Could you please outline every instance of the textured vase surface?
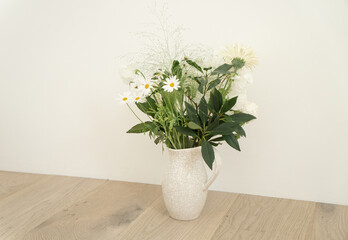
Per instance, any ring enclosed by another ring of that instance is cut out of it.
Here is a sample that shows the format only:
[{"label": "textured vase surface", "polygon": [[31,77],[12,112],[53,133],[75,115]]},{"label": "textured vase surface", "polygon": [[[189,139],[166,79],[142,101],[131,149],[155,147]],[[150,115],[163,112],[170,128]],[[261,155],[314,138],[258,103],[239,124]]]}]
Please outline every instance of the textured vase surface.
[{"label": "textured vase surface", "polygon": [[169,213],[172,218],[180,220],[193,220],[199,216],[205,204],[207,193],[207,189],[217,175],[216,171],[213,175],[209,184],[204,161],[201,154],[201,147],[195,147],[197,148],[182,149],[176,150],[172,149],[168,149],[169,157],[169,166],[162,182],[162,190],[165,204]]}]

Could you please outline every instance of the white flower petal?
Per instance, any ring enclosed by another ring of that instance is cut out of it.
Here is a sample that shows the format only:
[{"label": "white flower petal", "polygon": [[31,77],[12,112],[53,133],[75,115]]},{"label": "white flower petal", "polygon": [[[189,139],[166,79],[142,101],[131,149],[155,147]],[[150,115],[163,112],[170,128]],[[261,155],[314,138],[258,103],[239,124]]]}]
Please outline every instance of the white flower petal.
[{"label": "white flower petal", "polygon": [[242,111],[242,112],[256,116],[257,116],[257,113],[258,107],[255,103],[251,102],[248,102],[243,106]]},{"label": "white flower petal", "polygon": [[120,103],[124,104],[134,102],[134,100],[131,93],[128,91],[124,92],[122,95],[121,94],[119,99]]},{"label": "white flower petal", "polygon": [[176,76],[172,76],[172,77],[166,79],[165,83],[164,81],[164,86],[162,87],[165,91],[170,92],[172,92],[174,90],[178,90],[180,87],[179,83],[180,85],[179,79],[176,78]]},{"label": "white flower petal", "polygon": [[258,61],[256,56],[254,52],[250,47],[246,47],[239,44],[234,44],[226,47],[221,54],[224,59],[227,63],[231,63],[231,61],[235,58],[242,58],[245,62],[245,67],[251,69],[257,65]]}]

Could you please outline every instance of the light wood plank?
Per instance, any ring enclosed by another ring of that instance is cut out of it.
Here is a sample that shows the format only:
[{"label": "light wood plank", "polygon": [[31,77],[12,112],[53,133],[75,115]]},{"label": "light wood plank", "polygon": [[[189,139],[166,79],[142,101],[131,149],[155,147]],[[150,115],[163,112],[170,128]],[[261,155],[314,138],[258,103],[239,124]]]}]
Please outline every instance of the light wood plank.
[{"label": "light wood plank", "polygon": [[8,196],[0,201],[0,239],[13,240],[22,239],[25,234],[26,233],[38,225],[57,212],[74,203],[78,199],[82,197],[92,190],[99,186],[106,181],[99,180],[87,179],[68,177],[48,176],[33,184]]},{"label": "light wood plank", "polygon": [[89,240],[104,240],[113,239],[144,211],[153,201],[161,196],[161,191],[160,186],[144,184],[121,182],[112,181],[100,187],[72,206],[58,213],[38,226],[26,235],[24,239],[39,240],[53,239],[60,240],[78,239]]},{"label": "light wood plank", "polygon": [[311,222],[313,218],[315,205],[314,203],[307,202],[257,196],[247,195],[240,195],[227,213],[225,221],[220,226],[215,233],[212,239],[218,239],[222,240],[233,239],[262,239],[266,240],[277,239],[308,239],[309,230],[311,226]]},{"label": "light wood plank", "polygon": [[291,200],[287,199],[283,199],[283,201],[288,203],[288,208],[283,210],[279,209],[278,212],[279,216],[282,212],[286,217],[284,222],[280,225],[279,225],[274,234],[272,231],[267,231],[266,238],[271,236],[275,239],[279,239],[290,240],[296,239],[309,240],[311,235],[312,227],[313,219],[314,221],[315,204],[314,202],[302,201]]},{"label": "light wood plank", "polygon": [[32,184],[46,177],[48,177],[44,175],[32,174],[22,173],[12,172],[0,171],[0,200]]},{"label": "light wood plank", "polygon": [[281,239],[330,240],[348,240],[348,206],[308,202],[248,195],[241,195],[219,192],[209,192],[207,202],[200,218],[192,221],[178,221],[169,217],[162,198],[160,186],[144,184],[42,175],[7,172],[0,171],[0,239],[9,240],[32,240],[71,239],[98,240],[121,239],[173,239],[177,240],[232,239],[277,240]]},{"label": "light wood plank", "polygon": [[315,215],[313,227],[313,235],[316,236],[312,239],[321,240],[348,240],[348,206],[336,205],[332,204],[320,203],[316,203]]},{"label": "light wood plank", "polygon": [[218,226],[223,219],[226,211],[229,209],[237,197],[237,194],[217,192],[209,192],[206,205],[201,215],[198,219],[190,221],[178,221],[170,218],[166,209],[162,198],[160,198],[147,210],[128,227],[117,239],[130,239],[134,240],[139,239],[144,240],[148,239],[155,240],[164,240],[162,239],[171,240],[181,240],[185,239],[190,240],[201,240],[210,239]]}]

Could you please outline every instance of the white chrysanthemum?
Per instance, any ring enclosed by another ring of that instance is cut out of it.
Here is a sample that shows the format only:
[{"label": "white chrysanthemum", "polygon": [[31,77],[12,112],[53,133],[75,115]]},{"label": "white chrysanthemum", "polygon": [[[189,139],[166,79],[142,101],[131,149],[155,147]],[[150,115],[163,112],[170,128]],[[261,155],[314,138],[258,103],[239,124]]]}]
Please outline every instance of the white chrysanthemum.
[{"label": "white chrysanthemum", "polygon": [[247,95],[243,93],[241,94],[231,94],[230,96],[231,98],[237,96],[238,96],[237,101],[233,108],[233,110],[242,111],[243,107],[248,103],[247,96]]},{"label": "white chrysanthemum", "polygon": [[252,84],[254,80],[253,77],[252,72],[248,69],[242,68],[244,69],[242,69],[238,71],[238,75],[236,76],[235,77],[236,80],[241,80],[245,81],[248,85]]},{"label": "white chrysanthemum", "polygon": [[258,61],[256,56],[254,52],[250,47],[246,47],[239,44],[234,44],[230,46],[227,46],[222,52],[222,56],[225,62],[227,63],[231,63],[231,61],[235,58],[240,58],[244,60],[245,62],[245,67],[251,69],[257,65]]},{"label": "white chrysanthemum", "polygon": [[251,71],[247,69],[244,68],[238,71],[238,75],[234,77],[233,81],[229,90],[228,95],[230,98],[243,94],[244,96],[247,92],[247,87],[253,83],[253,77]]},{"label": "white chrysanthemum", "polygon": [[250,72],[244,72],[246,73],[241,73],[241,75],[235,76],[231,86],[231,93],[235,95],[242,94],[246,94],[247,90],[247,87],[252,84],[253,80],[253,78]]},{"label": "white chrysanthemum", "polygon": [[124,104],[129,103],[134,101],[132,96],[131,92],[127,91],[125,92],[121,95],[120,94],[120,99],[119,99],[122,104]]},{"label": "white chrysanthemum", "polygon": [[135,75],[135,71],[136,69],[134,65],[130,64],[128,65],[124,65],[119,68],[119,73],[124,83],[128,84],[127,85],[131,82]]},{"label": "white chrysanthemum", "polygon": [[248,101],[247,96],[246,94],[239,94],[232,97],[238,96],[237,101],[234,107],[233,106],[233,110],[238,111],[245,113],[251,114],[252,115],[257,116],[257,111],[258,107],[255,103]]},{"label": "white chrysanthemum", "polygon": [[231,94],[233,95],[246,94],[248,85],[248,83],[242,79],[236,79],[232,82],[231,89]]},{"label": "white chrysanthemum", "polygon": [[243,106],[244,107],[240,110],[244,113],[250,114],[254,116],[258,116],[257,115],[258,106],[254,103],[252,102],[248,102]]},{"label": "white chrysanthemum", "polygon": [[172,77],[166,79],[166,81],[164,83],[163,89],[168,92],[173,92],[173,90],[178,90],[180,87],[179,83],[179,79],[176,78],[176,76],[172,76]]}]

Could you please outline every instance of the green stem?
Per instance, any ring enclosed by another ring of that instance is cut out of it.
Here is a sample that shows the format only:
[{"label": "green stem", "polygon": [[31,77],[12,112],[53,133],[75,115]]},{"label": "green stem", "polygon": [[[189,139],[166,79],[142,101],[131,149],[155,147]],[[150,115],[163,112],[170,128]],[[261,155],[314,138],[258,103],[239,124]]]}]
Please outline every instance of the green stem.
[{"label": "green stem", "polygon": [[181,144],[180,137],[176,132],[175,136],[176,134],[176,138],[179,149],[182,149],[183,147]]},{"label": "green stem", "polygon": [[198,111],[198,107],[197,103],[194,102],[192,98],[188,95],[187,94],[187,98],[191,101],[192,104],[193,102],[194,107],[195,105],[196,111]]},{"label": "green stem", "polygon": [[178,149],[177,148],[173,141],[171,137],[168,133],[166,129],[166,126],[163,126],[163,127],[166,137],[172,145],[174,148],[174,149]]},{"label": "green stem", "polygon": [[143,123],[144,123],[137,115],[129,105],[130,104],[126,103],[127,106],[136,117],[137,119]]}]

